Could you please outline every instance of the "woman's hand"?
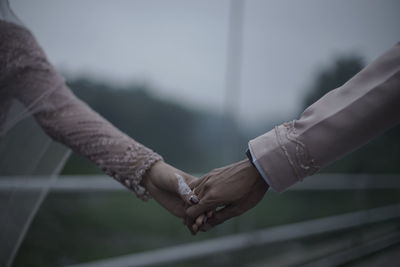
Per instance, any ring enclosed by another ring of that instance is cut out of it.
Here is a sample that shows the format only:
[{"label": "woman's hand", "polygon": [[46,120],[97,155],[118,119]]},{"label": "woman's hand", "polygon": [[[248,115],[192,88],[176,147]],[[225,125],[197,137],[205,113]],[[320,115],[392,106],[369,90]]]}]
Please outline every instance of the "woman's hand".
[{"label": "woman's hand", "polygon": [[155,163],[142,179],[142,184],[149,192],[152,197],[172,214],[178,217],[185,218],[185,209],[194,204],[198,204],[199,200],[197,196],[193,192],[188,185],[190,183],[198,179],[186,173],[185,173],[162,161]]}]

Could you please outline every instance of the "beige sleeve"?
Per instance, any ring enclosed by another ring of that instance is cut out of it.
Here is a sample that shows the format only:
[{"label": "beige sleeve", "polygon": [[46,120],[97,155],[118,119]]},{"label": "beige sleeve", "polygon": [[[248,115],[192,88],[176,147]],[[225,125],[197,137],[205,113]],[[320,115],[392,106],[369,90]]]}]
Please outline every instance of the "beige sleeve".
[{"label": "beige sleeve", "polygon": [[363,145],[393,126],[400,122],[400,43],[392,48],[366,67],[341,87],[331,91],[306,109],[299,119],[277,126],[272,130],[250,141],[249,147],[256,165],[260,172],[274,190],[280,192],[299,181]]}]

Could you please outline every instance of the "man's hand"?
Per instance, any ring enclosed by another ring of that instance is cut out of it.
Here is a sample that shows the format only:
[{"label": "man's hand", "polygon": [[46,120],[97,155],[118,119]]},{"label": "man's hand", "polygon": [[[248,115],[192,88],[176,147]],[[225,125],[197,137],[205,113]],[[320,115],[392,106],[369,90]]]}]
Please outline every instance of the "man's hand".
[{"label": "man's hand", "polygon": [[[191,206],[186,209],[186,213],[192,226],[192,230],[196,232],[199,230],[206,231],[212,227],[221,223],[231,218],[242,214],[256,205],[263,197],[269,187],[252,164],[247,159],[221,168],[213,170],[201,179],[192,181],[189,185],[200,200],[198,204]],[[208,214],[207,218],[202,214]]]},{"label": "man's hand", "polygon": [[198,198],[189,187],[188,184],[198,179],[169,165],[163,161],[159,161],[153,166],[143,178],[142,182],[143,186],[147,189],[152,197],[172,214],[178,217],[185,218],[185,209],[189,206],[199,202]]}]

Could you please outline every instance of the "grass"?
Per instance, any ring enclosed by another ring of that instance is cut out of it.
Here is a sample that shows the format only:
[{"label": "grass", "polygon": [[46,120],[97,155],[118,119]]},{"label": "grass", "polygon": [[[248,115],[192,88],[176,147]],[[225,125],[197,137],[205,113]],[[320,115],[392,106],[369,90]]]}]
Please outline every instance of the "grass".
[{"label": "grass", "polygon": [[[14,266],[60,266],[154,249],[189,242],[194,242],[223,235],[254,230],[284,224],[363,209],[376,207],[400,202],[400,196],[396,190],[386,190],[384,191],[332,191],[318,192],[312,191],[290,192],[280,195],[270,192],[266,196],[257,206],[240,217],[231,220],[207,233],[202,233],[196,236],[192,236],[183,225],[179,219],[171,215],[153,201],[144,203],[129,193],[125,192],[88,194],[78,193],[69,193],[49,194],[34,220],[17,256]],[[197,266],[196,262],[184,266]]]}]

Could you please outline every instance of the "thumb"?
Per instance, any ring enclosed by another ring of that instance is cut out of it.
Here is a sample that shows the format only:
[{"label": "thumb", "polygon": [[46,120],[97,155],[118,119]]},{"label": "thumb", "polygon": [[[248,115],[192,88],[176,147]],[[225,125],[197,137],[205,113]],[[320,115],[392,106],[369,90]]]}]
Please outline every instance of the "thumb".
[{"label": "thumb", "polygon": [[197,204],[199,201],[198,197],[196,196],[187,183],[183,177],[183,176],[177,173],[175,173],[175,175],[177,183],[177,192],[185,203],[189,204],[190,205]]}]

